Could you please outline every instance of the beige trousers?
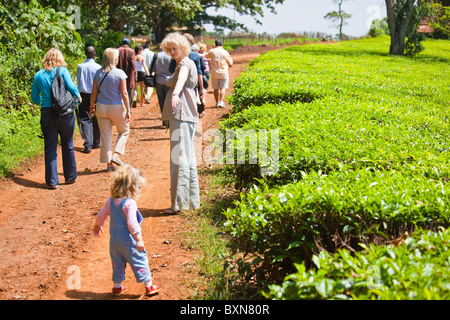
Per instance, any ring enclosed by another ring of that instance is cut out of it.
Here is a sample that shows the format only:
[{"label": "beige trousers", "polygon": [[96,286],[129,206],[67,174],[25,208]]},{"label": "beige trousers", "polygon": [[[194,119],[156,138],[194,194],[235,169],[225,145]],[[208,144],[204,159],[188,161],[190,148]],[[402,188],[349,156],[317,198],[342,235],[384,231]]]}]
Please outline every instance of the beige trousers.
[{"label": "beige trousers", "polygon": [[125,150],[125,146],[130,132],[129,124],[125,122],[126,110],[125,105],[117,105],[97,104],[96,111],[96,115],[100,131],[101,140],[100,163],[110,163],[113,155],[112,146],[113,126],[115,125],[117,129],[118,135],[114,151],[120,154],[124,154]]}]

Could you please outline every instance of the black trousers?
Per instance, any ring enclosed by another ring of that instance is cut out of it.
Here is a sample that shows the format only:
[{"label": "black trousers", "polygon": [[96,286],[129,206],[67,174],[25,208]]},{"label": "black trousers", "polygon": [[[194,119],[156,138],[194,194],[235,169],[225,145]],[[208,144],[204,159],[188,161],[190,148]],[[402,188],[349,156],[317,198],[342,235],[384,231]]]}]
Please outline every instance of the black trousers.
[{"label": "black trousers", "polygon": [[90,149],[93,147],[98,148],[100,145],[100,131],[98,126],[97,117],[91,118],[89,114],[90,108],[90,94],[85,93],[81,93],[82,101],[78,108],[76,113],[77,117],[78,126],[82,137],[84,141],[84,146],[86,149]]}]

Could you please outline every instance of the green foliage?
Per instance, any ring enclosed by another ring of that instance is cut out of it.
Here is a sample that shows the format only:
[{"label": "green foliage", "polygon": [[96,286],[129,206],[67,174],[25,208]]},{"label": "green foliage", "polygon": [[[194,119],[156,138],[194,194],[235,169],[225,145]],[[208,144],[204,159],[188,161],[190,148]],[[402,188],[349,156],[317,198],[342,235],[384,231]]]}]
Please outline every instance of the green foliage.
[{"label": "green foliage", "polygon": [[[371,167],[376,170],[405,170],[426,173],[429,167],[437,166],[440,171],[440,179],[450,178],[447,166],[449,154],[448,136],[450,115],[447,106],[450,94],[448,85],[443,85],[449,75],[444,66],[449,59],[440,51],[445,42],[427,42],[435,47],[435,54],[416,59],[400,58],[382,54],[387,38],[381,38],[357,41],[346,44],[322,45],[292,48],[266,54],[255,60],[251,67],[235,81],[235,89],[229,100],[234,106],[232,115],[220,124],[222,130],[241,128],[245,130],[272,129],[280,128],[279,152],[281,161],[278,173],[269,179],[281,182],[295,181],[301,178],[300,172],[318,171],[353,170]],[[231,167],[238,183],[249,188],[259,176],[260,167],[248,163]]]},{"label": "green foliage", "polygon": [[12,1],[7,4],[3,1],[0,5],[0,141],[0,176],[10,175],[18,165],[42,151],[43,140],[38,137],[41,133],[39,107],[32,104],[30,97],[32,83],[35,72],[42,68],[41,62],[47,50],[53,47],[59,48],[63,53],[71,71],[75,70],[76,62],[80,60],[83,50],[83,43],[79,34],[75,32],[73,24],[69,22],[65,13],[58,12],[53,9],[45,9],[36,1]]},{"label": "green foliage", "polygon": [[37,1],[33,0],[28,3],[22,1],[14,2],[9,5],[0,5],[0,43],[3,45],[10,60],[10,68],[9,72],[12,78],[24,80],[27,84],[31,85],[34,73],[41,68],[41,62],[47,50],[53,47],[60,49],[70,65],[77,61],[82,55],[84,50],[81,36],[75,31],[73,23],[68,19],[66,13],[58,12],[51,8],[44,9]]},{"label": "green foliage", "polygon": [[398,245],[377,246],[373,245],[365,246],[365,250],[354,255],[350,254],[348,250],[339,250],[333,255],[322,252],[314,256],[313,260],[316,268],[307,270],[304,264],[296,264],[297,272],[286,277],[282,285],[272,285],[265,293],[266,298],[283,300],[298,299],[322,299],[345,300],[353,299],[364,300],[448,300],[450,296],[450,279],[448,271],[450,259],[450,251],[448,247],[450,240],[450,231],[446,229],[438,232],[420,231],[405,239]]},{"label": "green foliage", "polygon": [[225,228],[230,235],[234,250],[244,255],[238,262],[239,271],[245,279],[257,279],[259,284],[273,283],[282,276],[294,271],[294,265],[302,262],[307,269],[312,265],[314,254],[322,250],[332,253],[344,247],[355,253],[371,243],[385,244],[406,230],[413,231],[418,228],[433,229],[450,226],[450,213],[447,208],[450,201],[450,144],[450,111],[447,104],[450,100],[449,41],[425,41],[427,51],[413,58],[388,55],[389,37],[381,37],[330,45],[316,45],[293,47],[261,55],[235,83],[235,89],[230,100],[234,105],[232,115],[220,123],[220,130],[241,130],[279,129],[279,166],[276,175],[261,176],[262,163],[252,164],[248,161],[244,164],[230,165],[226,168],[237,181],[237,185],[247,189],[233,207],[225,212],[226,219]]},{"label": "green foliage", "polygon": [[383,35],[389,35],[389,30],[386,18],[382,20],[378,19],[373,20],[368,33],[371,37],[375,37]]},{"label": "green foliage", "polygon": [[359,251],[361,242],[367,244],[374,241],[384,241],[392,235],[397,235],[401,230],[438,225],[446,227],[450,226],[450,212],[448,208],[450,201],[450,185],[420,176],[408,176],[396,171],[383,172],[366,170],[331,172],[328,176],[313,172],[298,182],[272,188],[264,187],[255,187],[241,197],[234,208],[224,212],[227,219],[225,227],[233,237],[233,243],[241,251],[253,254],[269,269],[257,270],[263,272],[268,280],[272,276],[279,276],[273,271],[286,267],[286,263],[309,261],[313,253],[323,249],[333,253],[337,248],[349,247]]},{"label": "green foliage", "polygon": [[[39,138],[40,132],[40,118],[39,109],[29,103],[24,105],[17,110],[0,107],[0,176],[8,176],[20,165],[27,162],[27,160],[41,152],[43,147],[43,140]],[[18,94],[24,94],[23,90]]]},{"label": "green foliage", "polygon": [[108,48],[116,48],[121,46],[123,38],[125,37],[125,33],[113,31],[112,30],[108,30],[103,32],[95,34],[94,36],[85,36],[86,46],[93,46],[96,50],[96,59],[101,65],[101,62],[104,50]]},{"label": "green foliage", "polygon": [[450,6],[444,6],[440,3],[432,3],[431,8],[432,6],[433,16],[429,24],[434,30],[435,36],[440,37],[446,39],[450,39]]}]

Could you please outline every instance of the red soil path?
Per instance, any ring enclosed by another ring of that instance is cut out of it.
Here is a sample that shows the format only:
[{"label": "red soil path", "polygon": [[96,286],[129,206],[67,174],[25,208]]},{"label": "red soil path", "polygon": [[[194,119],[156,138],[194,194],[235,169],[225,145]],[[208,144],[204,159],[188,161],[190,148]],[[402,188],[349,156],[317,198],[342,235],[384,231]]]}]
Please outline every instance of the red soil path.
[{"label": "red soil path", "polygon": [[[105,232],[100,239],[93,238],[92,231],[95,216],[109,195],[111,176],[99,162],[99,150],[93,150],[91,154],[82,154],[83,142],[79,136],[74,139],[79,178],[74,185],[61,184],[57,190],[47,190],[44,180],[44,156],[39,156],[29,164],[25,170],[15,173],[11,179],[4,179],[0,181],[0,299],[5,300],[108,300],[113,298],[110,293],[112,288],[108,225],[104,227]],[[184,215],[165,215],[161,212],[170,206],[169,157],[169,134],[161,125],[159,109],[155,93],[151,102],[144,107],[133,108],[130,137],[122,160],[142,170],[148,181],[137,204],[144,217],[142,233],[148,254],[154,283],[162,287],[160,294],[150,297],[143,297],[144,289],[142,284],[137,284],[131,269],[127,267],[125,284],[130,290],[121,298],[126,299],[179,300],[189,299],[192,295],[190,280],[196,277],[194,258],[199,254],[188,249],[183,244],[182,233],[187,229]],[[230,71],[231,83],[246,67],[248,63],[262,52],[272,49],[267,47],[241,49],[239,54],[232,54],[235,64]],[[230,107],[216,109],[213,95],[210,90],[207,95],[206,115],[201,119],[203,131],[213,128],[224,115],[229,112]],[[60,180],[64,183],[60,154],[58,150]],[[200,175],[200,183],[203,190],[207,187],[207,181]]]}]

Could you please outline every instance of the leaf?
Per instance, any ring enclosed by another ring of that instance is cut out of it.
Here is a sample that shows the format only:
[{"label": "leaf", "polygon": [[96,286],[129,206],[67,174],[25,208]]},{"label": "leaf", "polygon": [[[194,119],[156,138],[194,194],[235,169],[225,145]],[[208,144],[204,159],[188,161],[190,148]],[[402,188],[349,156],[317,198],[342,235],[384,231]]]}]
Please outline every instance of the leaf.
[{"label": "leaf", "polygon": [[335,283],[335,281],[331,279],[322,279],[320,282],[315,285],[315,287],[317,291],[321,296],[325,298],[329,297],[332,293]]}]

